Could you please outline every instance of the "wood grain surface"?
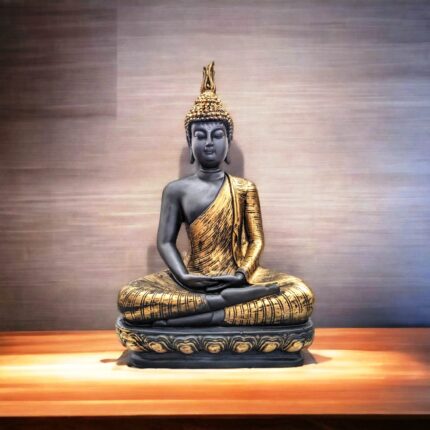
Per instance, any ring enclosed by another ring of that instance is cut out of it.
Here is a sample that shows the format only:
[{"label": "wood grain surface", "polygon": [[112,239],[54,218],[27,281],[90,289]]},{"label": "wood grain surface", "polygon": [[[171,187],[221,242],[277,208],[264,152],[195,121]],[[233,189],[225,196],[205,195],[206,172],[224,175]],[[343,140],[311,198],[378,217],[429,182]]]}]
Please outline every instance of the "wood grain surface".
[{"label": "wood grain surface", "polygon": [[16,332],[0,334],[0,416],[92,416],[217,415],[376,414],[389,415],[426,414],[430,413],[430,369],[428,361],[430,350],[430,329],[319,329],[316,333],[315,341],[306,357],[306,364],[300,368],[191,370],[165,369],[137,369],[117,364],[123,350],[113,331],[63,332]]},{"label": "wood grain surface", "polygon": [[[244,1],[176,0],[146,1],[10,1],[0,1],[0,330],[111,329],[117,315],[116,302],[119,289],[130,280],[164,268],[155,245],[162,188],[168,182],[191,172],[183,127],[184,116],[199,92],[202,66],[214,59],[218,93],[231,113],[236,125],[229,172],[256,182],[260,195],[266,242],[262,265],[303,278],[314,290],[317,300],[314,318],[317,326],[377,326],[428,325],[430,321],[430,197],[430,2],[414,0]],[[180,246],[183,251],[187,244],[182,230]]]}]

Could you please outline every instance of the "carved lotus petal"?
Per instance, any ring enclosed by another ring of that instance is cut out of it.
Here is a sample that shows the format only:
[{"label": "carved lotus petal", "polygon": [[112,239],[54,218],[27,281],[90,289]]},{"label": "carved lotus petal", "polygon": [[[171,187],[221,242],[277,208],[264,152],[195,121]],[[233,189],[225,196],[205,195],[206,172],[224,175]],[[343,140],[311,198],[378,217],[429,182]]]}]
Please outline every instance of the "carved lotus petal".
[{"label": "carved lotus petal", "polygon": [[165,353],[169,350],[165,342],[161,341],[150,341],[148,345],[151,350],[158,353]]},{"label": "carved lotus petal", "polygon": [[251,342],[247,341],[235,341],[233,344],[233,351],[237,353],[244,353],[249,351],[252,349],[252,345]]},{"label": "carved lotus petal", "polygon": [[296,352],[300,351],[303,347],[304,346],[304,342],[300,340],[295,340],[287,346],[286,350],[289,352]]}]

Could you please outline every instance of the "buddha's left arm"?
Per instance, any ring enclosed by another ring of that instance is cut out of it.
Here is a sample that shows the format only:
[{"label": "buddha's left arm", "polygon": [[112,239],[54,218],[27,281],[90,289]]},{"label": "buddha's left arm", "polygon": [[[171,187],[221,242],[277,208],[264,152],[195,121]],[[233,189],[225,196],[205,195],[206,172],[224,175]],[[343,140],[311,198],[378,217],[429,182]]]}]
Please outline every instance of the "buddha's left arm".
[{"label": "buddha's left arm", "polygon": [[245,256],[240,266],[237,270],[245,275],[246,280],[249,282],[250,278],[255,271],[259,264],[259,259],[264,247],[264,235],[263,231],[261,211],[258,193],[257,189],[254,183],[251,182],[246,193],[245,203],[244,226],[248,241],[248,245]]}]

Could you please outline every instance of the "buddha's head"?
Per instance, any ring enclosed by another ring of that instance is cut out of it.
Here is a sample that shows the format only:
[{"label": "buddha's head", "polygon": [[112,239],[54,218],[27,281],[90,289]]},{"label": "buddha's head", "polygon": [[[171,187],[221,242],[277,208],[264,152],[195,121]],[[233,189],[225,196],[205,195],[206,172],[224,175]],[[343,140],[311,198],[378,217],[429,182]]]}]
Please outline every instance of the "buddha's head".
[{"label": "buddha's head", "polygon": [[195,121],[190,124],[190,138],[189,142],[190,152],[190,161],[193,162],[192,158],[196,159],[201,166],[205,168],[212,168],[217,167],[224,161],[229,162],[227,156],[229,149],[229,141],[227,128],[222,121]]},{"label": "buddha's head", "polygon": [[185,127],[187,140],[190,151],[190,162],[193,163],[195,159],[204,167],[208,168],[213,167],[218,167],[224,160],[229,164],[228,153],[233,136],[233,122],[231,117],[216,94],[216,89],[214,81],[214,61],[203,69],[203,79],[201,87],[201,93],[186,116],[185,121]]}]

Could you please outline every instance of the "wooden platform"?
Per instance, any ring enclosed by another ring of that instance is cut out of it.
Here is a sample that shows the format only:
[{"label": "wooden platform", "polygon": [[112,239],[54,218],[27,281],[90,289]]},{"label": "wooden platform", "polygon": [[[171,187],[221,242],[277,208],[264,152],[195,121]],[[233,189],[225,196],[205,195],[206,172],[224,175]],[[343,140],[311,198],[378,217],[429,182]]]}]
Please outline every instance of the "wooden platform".
[{"label": "wooden platform", "polygon": [[394,415],[425,415],[430,413],[430,329],[317,329],[314,343],[303,367],[280,369],[177,370],[136,369],[116,364],[123,350],[113,331],[69,332],[20,332],[0,334],[0,417],[60,417],[179,416],[207,415],[216,416],[273,415],[352,415],[371,414]]}]

